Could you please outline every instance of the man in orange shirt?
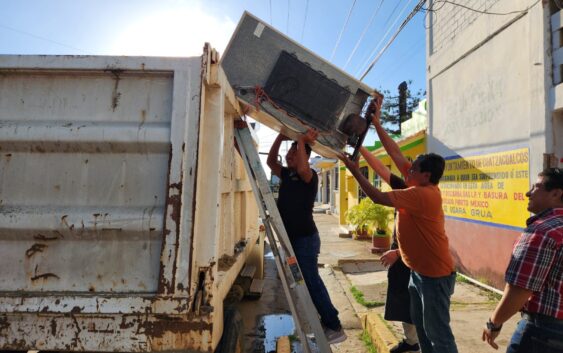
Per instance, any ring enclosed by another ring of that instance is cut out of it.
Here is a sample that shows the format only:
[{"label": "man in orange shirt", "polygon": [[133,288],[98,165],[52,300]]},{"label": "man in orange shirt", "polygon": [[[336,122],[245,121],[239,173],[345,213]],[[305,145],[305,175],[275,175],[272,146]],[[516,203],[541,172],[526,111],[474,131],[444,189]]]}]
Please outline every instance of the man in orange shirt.
[{"label": "man in orange shirt", "polygon": [[357,180],[367,196],[377,203],[398,209],[397,234],[400,255],[405,264],[412,270],[409,285],[411,315],[417,330],[420,346],[423,353],[457,353],[457,347],[451,330],[449,313],[450,297],[453,293],[456,277],[453,260],[449,250],[449,243],[445,231],[441,194],[438,185],[446,163],[441,156],[432,153],[420,155],[412,164],[403,156],[398,145],[390,137],[382,127],[380,121],[381,98],[375,98],[368,110],[371,114],[374,126],[384,147],[403,175],[408,186],[407,189],[382,192],[374,187],[360,172],[358,164],[344,155],[339,156]]}]

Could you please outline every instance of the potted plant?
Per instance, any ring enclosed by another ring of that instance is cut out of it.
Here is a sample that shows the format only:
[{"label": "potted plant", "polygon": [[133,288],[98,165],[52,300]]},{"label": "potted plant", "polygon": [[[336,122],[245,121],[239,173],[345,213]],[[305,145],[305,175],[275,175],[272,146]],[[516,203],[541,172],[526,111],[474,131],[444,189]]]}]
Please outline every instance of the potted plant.
[{"label": "potted plant", "polygon": [[369,214],[370,224],[373,230],[372,239],[372,253],[384,252],[390,248],[391,240],[389,225],[390,218],[392,214],[392,210],[389,208],[372,202],[369,208]]},{"label": "potted plant", "polygon": [[354,228],[352,232],[355,239],[364,239],[368,238],[369,216],[367,210],[366,203],[362,201],[362,202],[350,208],[346,212],[346,222]]}]

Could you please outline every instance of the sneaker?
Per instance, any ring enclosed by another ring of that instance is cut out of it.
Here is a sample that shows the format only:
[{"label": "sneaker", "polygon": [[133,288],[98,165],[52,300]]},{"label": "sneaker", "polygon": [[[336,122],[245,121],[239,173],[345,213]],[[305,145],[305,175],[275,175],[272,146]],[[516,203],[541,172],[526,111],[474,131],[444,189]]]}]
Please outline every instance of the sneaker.
[{"label": "sneaker", "polygon": [[326,337],[329,344],[333,344],[340,343],[346,340],[347,336],[342,328],[336,331],[329,328],[325,328],[324,331]]},{"label": "sneaker", "polygon": [[404,338],[401,342],[392,348],[391,348],[389,352],[392,353],[412,353],[419,352],[420,348],[418,343],[411,345],[407,343],[405,339]]}]

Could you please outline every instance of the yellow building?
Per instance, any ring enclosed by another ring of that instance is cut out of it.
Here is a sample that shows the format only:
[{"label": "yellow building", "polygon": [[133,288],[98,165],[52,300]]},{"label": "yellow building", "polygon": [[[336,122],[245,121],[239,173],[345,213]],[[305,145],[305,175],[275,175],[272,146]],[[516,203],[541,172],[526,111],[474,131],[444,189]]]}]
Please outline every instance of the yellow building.
[{"label": "yellow building", "polygon": [[337,159],[329,159],[318,156],[311,159],[310,163],[314,170],[317,171],[319,183],[318,184],[318,189],[316,202],[326,206],[332,214],[338,214],[339,210],[339,190],[338,192],[339,184],[338,182],[339,178],[339,164]]}]

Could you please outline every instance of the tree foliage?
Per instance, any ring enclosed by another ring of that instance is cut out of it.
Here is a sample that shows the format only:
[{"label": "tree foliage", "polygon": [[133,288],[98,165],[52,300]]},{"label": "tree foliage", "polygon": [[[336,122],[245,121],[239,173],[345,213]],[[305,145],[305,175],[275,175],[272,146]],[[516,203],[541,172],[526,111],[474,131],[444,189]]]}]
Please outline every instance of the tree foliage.
[{"label": "tree foliage", "polygon": [[[399,108],[399,95],[398,90],[394,90],[393,94],[389,89],[380,89],[380,92],[385,96],[382,108],[381,121],[384,128],[391,134],[400,134],[400,123],[412,118],[412,112],[417,109],[420,101],[424,99],[426,95],[426,91],[421,89],[418,91],[413,93],[408,87],[406,93],[406,104],[407,106],[406,115],[403,120],[400,119]],[[410,88],[412,81],[410,79],[407,83]]]}]

